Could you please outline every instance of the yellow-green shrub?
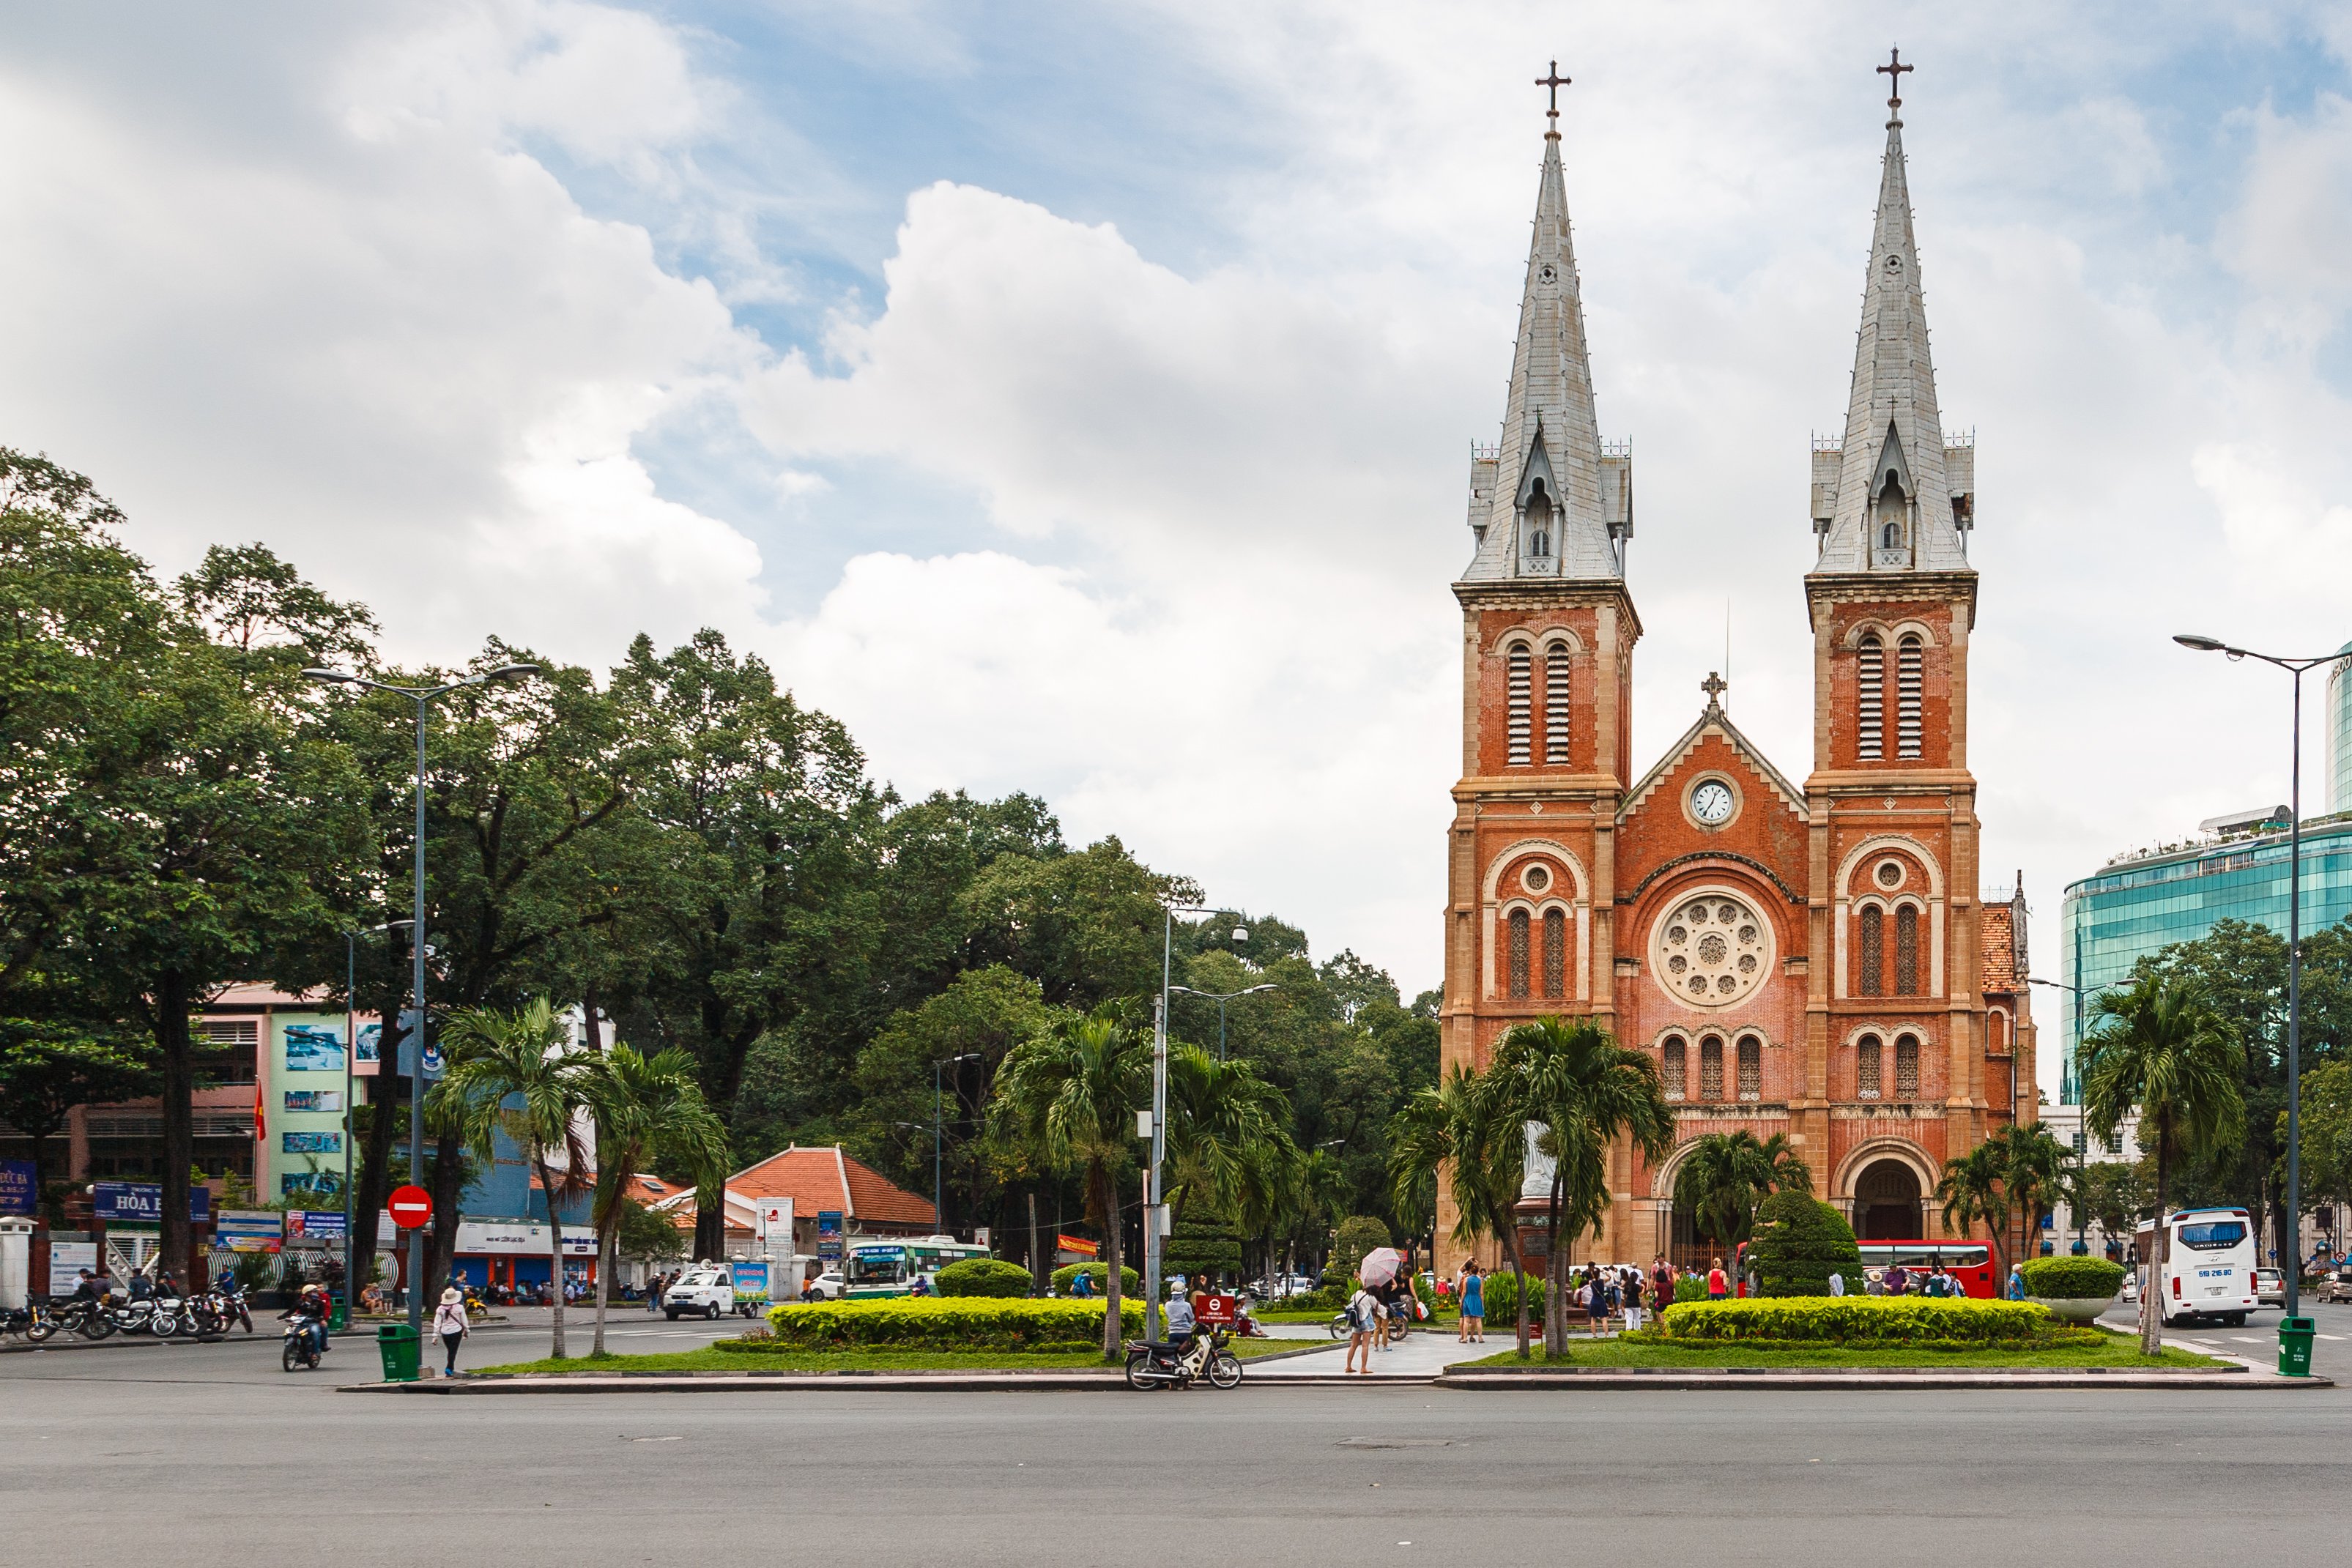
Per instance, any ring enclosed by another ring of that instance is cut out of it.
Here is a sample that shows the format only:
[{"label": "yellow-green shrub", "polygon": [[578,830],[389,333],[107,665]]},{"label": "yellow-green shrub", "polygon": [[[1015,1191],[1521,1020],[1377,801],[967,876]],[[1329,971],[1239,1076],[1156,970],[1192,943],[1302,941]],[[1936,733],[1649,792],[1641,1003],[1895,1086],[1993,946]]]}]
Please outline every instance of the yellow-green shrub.
[{"label": "yellow-green shrub", "polygon": [[1675,1304],[1665,1311],[1662,1331],[1669,1340],[1719,1342],[1758,1341],[1843,1344],[1901,1344],[1928,1342],[1959,1342],[1972,1344],[2028,1343],[2049,1333],[2054,1322],[2044,1309],[2034,1303],[1960,1299],[1863,1297],[1787,1297]]},{"label": "yellow-green shrub", "polygon": [[[1105,1310],[1101,1301],[963,1297],[960,1298],[900,1298],[777,1305],[767,1313],[776,1349],[1066,1350],[1099,1347]],[[1127,1301],[1122,1314],[1126,1334],[1141,1333],[1141,1303]]]}]

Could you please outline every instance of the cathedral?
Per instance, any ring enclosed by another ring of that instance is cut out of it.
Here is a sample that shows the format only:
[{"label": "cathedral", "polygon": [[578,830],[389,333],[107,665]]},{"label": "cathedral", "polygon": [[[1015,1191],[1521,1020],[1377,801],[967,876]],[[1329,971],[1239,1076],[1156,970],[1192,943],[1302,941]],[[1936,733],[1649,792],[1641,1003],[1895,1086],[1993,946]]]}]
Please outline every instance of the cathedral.
[{"label": "cathedral", "polygon": [[[1975,617],[1973,446],[1941,431],[1906,181],[1899,94],[1893,96],[1843,438],[1811,442],[1810,522],[1817,554],[1802,582],[1811,632],[1814,700],[1811,771],[1794,780],[1731,723],[1711,673],[1695,720],[1638,772],[1629,675],[1642,625],[1626,569],[1635,515],[1632,449],[1599,434],[1560,152],[1557,71],[1500,443],[1473,447],[1468,517],[1475,552],[1454,590],[1463,612],[1463,759],[1448,845],[1443,1061],[1481,1069],[1513,1024],[1550,1014],[1591,1019],[1654,1060],[1675,1115],[1675,1149],[1654,1165],[1624,1145],[1611,1154],[1607,1216],[1572,1261],[1701,1260],[1701,1243],[1673,1201],[1675,1169],[1695,1139],[1710,1133],[1780,1134],[1813,1171],[1814,1188],[1869,1239],[1947,1238],[1932,1193],[1944,1166],[2037,1104],[2021,889],[1982,893],[1976,786],[1967,758],[1969,638]],[[1532,1158],[1520,1234],[1538,1249],[1549,1176]],[[1459,1263],[1451,1201],[1440,1197],[1439,1267]]]}]

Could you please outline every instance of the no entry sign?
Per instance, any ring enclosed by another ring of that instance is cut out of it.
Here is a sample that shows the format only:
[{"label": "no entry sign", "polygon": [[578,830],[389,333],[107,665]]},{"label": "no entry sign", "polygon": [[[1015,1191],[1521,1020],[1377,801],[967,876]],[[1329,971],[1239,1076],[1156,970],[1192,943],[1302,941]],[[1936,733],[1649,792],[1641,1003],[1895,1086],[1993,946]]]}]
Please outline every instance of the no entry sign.
[{"label": "no entry sign", "polygon": [[390,1194],[387,1208],[396,1226],[404,1229],[415,1229],[427,1223],[432,1214],[431,1196],[424,1189],[415,1185],[404,1185]]}]

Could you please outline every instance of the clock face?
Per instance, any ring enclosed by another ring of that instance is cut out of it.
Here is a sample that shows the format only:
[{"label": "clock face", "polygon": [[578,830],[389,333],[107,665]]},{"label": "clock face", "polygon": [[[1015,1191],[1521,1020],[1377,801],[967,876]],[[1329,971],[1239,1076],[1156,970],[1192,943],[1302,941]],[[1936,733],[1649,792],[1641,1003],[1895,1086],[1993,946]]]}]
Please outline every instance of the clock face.
[{"label": "clock face", "polygon": [[1692,793],[1690,800],[1691,813],[1701,822],[1710,826],[1718,825],[1728,820],[1734,809],[1734,798],[1728,787],[1720,781],[1709,780],[1700,784]]}]

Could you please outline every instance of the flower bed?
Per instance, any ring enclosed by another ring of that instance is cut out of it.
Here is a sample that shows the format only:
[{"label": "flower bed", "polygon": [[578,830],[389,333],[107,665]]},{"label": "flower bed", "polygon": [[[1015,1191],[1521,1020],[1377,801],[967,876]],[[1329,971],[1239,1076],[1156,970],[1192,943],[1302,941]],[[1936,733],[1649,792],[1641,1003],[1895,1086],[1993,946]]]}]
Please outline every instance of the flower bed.
[{"label": "flower bed", "polygon": [[1868,1345],[1942,1343],[1969,1345],[2025,1344],[2046,1340],[2054,1326],[2047,1312],[2033,1303],[1956,1299],[1860,1297],[1790,1297],[1675,1304],[1666,1309],[1662,1335],[1671,1341]]},{"label": "flower bed", "polygon": [[[1062,1351],[1100,1347],[1105,1307],[1095,1301],[963,1297],[937,1299],[892,1299],[778,1305],[767,1312],[772,1340],[743,1342],[741,1348],[755,1354],[771,1349],[890,1348],[940,1350]],[[1140,1302],[1123,1302],[1125,1333],[1139,1335],[1143,1323]]]}]

